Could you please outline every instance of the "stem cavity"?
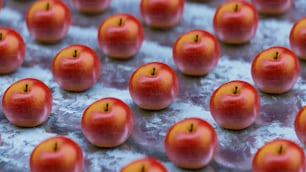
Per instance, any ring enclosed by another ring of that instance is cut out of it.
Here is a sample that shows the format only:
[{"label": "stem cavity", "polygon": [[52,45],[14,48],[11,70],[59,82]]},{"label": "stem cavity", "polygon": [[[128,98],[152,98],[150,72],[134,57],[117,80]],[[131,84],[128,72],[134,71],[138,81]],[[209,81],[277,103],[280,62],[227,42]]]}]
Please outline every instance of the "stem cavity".
[{"label": "stem cavity", "polygon": [[145,172],[146,171],[145,164],[142,164],[140,172]]},{"label": "stem cavity", "polygon": [[276,60],[279,58],[280,54],[277,50],[274,57],[275,61]]},{"label": "stem cavity", "polygon": [[58,149],[58,143],[56,141],[54,144],[53,150],[55,153]]},{"label": "stem cavity", "polygon": [[26,84],[24,90],[24,92],[28,92],[29,90],[29,86],[30,85]]},{"label": "stem cavity", "polygon": [[121,26],[122,26],[123,22],[123,19],[121,18],[120,17],[118,25]]},{"label": "stem cavity", "polygon": [[0,41],[4,40],[3,39],[3,34],[4,33],[0,32]]},{"label": "stem cavity", "polygon": [[282,154],[284,150],[283,145],[281,144],[278,150],[278,154]]},{"label": "stem cavity", "polygon": [[104,111],[107,112],[109,111],[109,105],[108,102],[105,106],[105,107]]},{"label": "stem cavity", "polygon": [[198,42],[199,40],[199,35],[197,33],[194,40],[194,42]]},{"label": "stem cavity", "polygon": [[240,9],[239,5],[240,4],[236,3],[234,8],[234,12],[238,12]]},{"label": "stem cavity", "polygon": [[50,3],[48,2],[47,1],[46,8],[47,11],[50,10]]},{"label": "stem cavity", "polygon": [[78,54],[78,51],[75,49],[73,53],[73,57],[76,58]]}]

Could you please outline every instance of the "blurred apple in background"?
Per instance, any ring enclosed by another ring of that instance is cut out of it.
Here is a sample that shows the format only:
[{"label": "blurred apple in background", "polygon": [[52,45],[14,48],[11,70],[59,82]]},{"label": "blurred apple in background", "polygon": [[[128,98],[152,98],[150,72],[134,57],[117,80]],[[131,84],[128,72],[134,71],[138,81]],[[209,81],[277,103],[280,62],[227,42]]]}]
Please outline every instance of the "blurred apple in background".
[{"label": "blurred apple in background", "polygon": [[216,89],[211,96],[210,101],[210,108],[211,114],[217,124],[226,129],[238,130],[243,129],[248,127],[255,122],[260,113],[260,97],[256,89],[252,85],[247,82],[240,80],[234,80],[223,84]]},{"label": "blurred apple in background", "polygon": [[216,153],[218,145],[218,141],[217,134],[212,126],[207,122],[199,118],[187,118],[178,122],[171,126],[166,135],[164,143],[166,154],[173,163],[179,167],[186,169],[198,169],[203,167],[209,164],[213,159]]},{"label": "blurred apple in background", "polygon": [[71,0],[73,7],[80,12],[87,14],[95,14],[100,13],[105,11],[109,8],[111,1],[112,0]]},{"label": "blurred apple in background", "polygon": [[132,112],[128,105],[121,100],[116,98],[110,97],[106,97],[108,98],[103,98],[94,102],[87,107],[83,114],[81,121],[81,125],[82,131],[87,140],[95,146],[104,147],[110,148],[115,147],[125,142],[130,136],[132,132],[134,123],[133,116]]},{"label": "blurred apple in background", "polygon": [[178,93],[179,87],[179,82],[175,72],[171,67],[164,63],[158,62],[152,62],[143,65],[139,67],[134,71],[130,77],[129,84],[129,92],[135,104],[144,109],[151,110],[160,110],[165,108],[169,106],[173,102],[176,97]]},{"label": "blurred apple in background", "polygon": [[252,168],[252,172],[304,172],[305,170],[305,157],[303,148],[302,148],[297,144],[293,141],[286,139],[276,139],[266,143],[260,148],[257,151],[253,158]]},{"label": "blurred apple in background", "polygon": [[232,1],[227,1],[220,5],[216,10],[213,20],[213,26],[216,37],[225,43],[232,44],[241,44],[249,42],[255,35],[257,30],[258,24],[258,20],[259,20],[257,12],[254,6],[250,3],[246,1],[236,0],[230,0]]},{"label": "blurred apple in background", "polygon": [[68,91],[72,91],[77,92],[84,91],[88,89],[94,85],[97,81],[100,75],[100,60],[96,52],[91,48],[81,44],[73,44],[64,48],[57,53],[53,60],[52,65],[52,73],[54,80],[58,83],[60,87]]},{"label": "blurred apple in background", "polygon": [[137,18],[129,14],[125,13],[113,14],[115,15],[110,16],[103,21],[99,27],[98,32],[98,41],[99,47],[105,55],[117,59],[128,59],[136,55],[139,51],[142,45],[144,38],[144,34],[143,27],[140,22]]},{"label": "blurred apple in background", "polygon": [[25,43],[22,37],[19,33],[14,30],[10,28],[0,27],[0,74],[7,74],[15,71],[23,64],[25,57],[26,52]]},{"label": "blurred apple in background", "polygon": [[153,28],[157,28],[161,29],[168,28],[172,27],[176,25],[182,20],[184,11],[184,0],[141,0],[140,3],[140,13],[145,24]]},{"label": "blurred apple in background", "polygon": [[303,106],[299,111],[296,116],[295,119],[294,123],[295,131],[296,134],[301,143],[305,145],[306,147],[306,106]]},{"label": "blurred apple in background", "polygon": [[132,161],[121,168],[120,172],[168,172],[168,171],[164,165],[158,160],[152,157],[147,157],[143,158]]},{"label": "blurred apple in background", "polygon": [[9,121],[11,123],[17,126],[24,127],[32,127],[37,126],[41,124],[47,120],[51,112],[53,102],[52,95],[51,91],[48,86],[41,81],[37,79],[31,78],[24,78],[13,83],[6,89],[3,95],[2,102],[2,108],[4,115]]},{"label": "blurred apple in background", "polygon": [[292,50],[300,59],[305,60],[306,60],[306,23],[306,17],[303,18],[294,23],[293,27],[291,29],[289,38],[290,42],[290,45]]},{"label": "blurred apple in background", "polygon": [[264,50],[259,53],[253,60],[251,68],[251,74],[256,86],[262,91],[266,93],[279,94],[287,92],[295,85],[300,74],[300,66],[298,57],[290,50],[285,47],[278,46],[274,47],[271,47]]},{"label": "blurred apple in background", "polygon": [[29,8],[26,14],[25,18],[27,27],[30,34],[33,38],[39,42],[46,43],[54,43],[59,41],[65,37],[68,33],[71,23],[71,16],[69,8],[63,1],[59,0],[40,0],[34,2]]},{"label": "blurred apple in background", "polygon": [[80,146],[74,141],[66,136],[58,135],[59,136],[54,136],[47,139],[39,143],[33,150],[30,156],[29,165],[30,163],[30,168],[31,172],[83,172],[84,161],[83,154]]},{"label": "blurred apple in background", "polygon": [[217,65],[220,55],[220,46],[218,41],[215,36],[208,32],[203,30],[194,30],[187,32],[183,33],[176,41],[173,46],[173,59],[178,69],[183,73],[187,75],[199,76],[204,75],[210,72]]},{"label": "blurred apple in background", "polygon": [[294,0],[251,0],[252,4],[256,7],[257,11],[263,14],[270,15],[277,15],[282,14],[288,11],[292,8],[294,4]]}]

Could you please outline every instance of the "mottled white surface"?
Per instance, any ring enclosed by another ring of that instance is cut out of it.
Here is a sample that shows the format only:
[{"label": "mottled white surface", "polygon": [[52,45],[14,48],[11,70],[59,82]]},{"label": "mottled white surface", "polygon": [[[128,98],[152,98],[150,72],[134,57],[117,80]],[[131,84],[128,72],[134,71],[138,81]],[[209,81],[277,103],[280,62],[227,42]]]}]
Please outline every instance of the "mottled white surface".
[{"label": "mottled white surface", "polygon": [[[102,20],[110,14],[120,12],[128,12],[140,18],[138,7],[139,0],[113,0],[109,11],[96,16],[85,16],[77,12],[70,5],[73,16],[73,22],[68,35],[63,41],[53,45],[42,45],[32,40],[26,28],[24,20],[24,12],[33,1],[22,1],[4,0],[4,7],[0,12],[0,26],[8,26],[14,28],[21,33],[27,44],[27,54],[25,62],[21,68],[13,74],[0,76],[0,93],[1,97],[6,88],[12,83],[22,78],[33,77],[44,81],[52,90],[54,104],[51,116],[45,124],[38,127],[26,129],[13,126],[5,119],[0,106],[0,132],[2,140],[0,147],[0,171],[6,172],[13,171],[29,171],[28,159],[30,154],[35,145],[47,138],[59,134],[64,134],[75,140],[83,149],[86,165],[84,171],[93,172],[100,171],[107,172],[118,171],[122,166],[135,159],[146,156],[152,156],[158,158],[166,165],[170,172],[182,172],[187,171],[175,167],[166,157],[163,146],[163,140],[168,128],[177,121],[187,117],[199,117],[205,119],[214,126],[218,134],[219,144],[219,149],[214,162],[204,168],[197,171],[202,172],[211,172],[250,171],[252,157],[256,150],[266,142],[279,137],[291,139],[299,143],[293,129],[293,120],[300,107],[306,104],[306,88],[305,83],[306,79],[305,62],[301,61],[301,76],[293,90],[283,95],[267,95],[260,92],[262,105],[262,110],[260,116],[254,125],[242,131],[230,131],[219,128],[210,115],[208,102],[211,94],[220,84],[231,80],[240,79],[253,83],[250,73],[251,62],[254,56],[263,49],[271,46],[280,45],[289,47],[288,36],[293,23],[301,16],[306,15],[306,2],[302,0],[296,0],[295,9],[280,17],[267,17],[261,16],[259,27],[256,35],[249,44],[238,46],[232,46],[221,44],[222,55],[216,68],[210,73],[203,77],[187,77],[178,72],[172,60],[172,44],[180,34],[192,29],[204,29],[213,33],[212,20],[216,6],[224,1],[218,0],[207,3],[197,3],[186,0],[185,11],[183,21],[176,27],[170,30],[152,30],[145,26],[145,40],[139,53],[132,60],[120,61],[110,59],[101,53],[97,46],[97,28]],[[104,149],[91,146],[82,135],[80,128],[80,118],[85,108],[95,100],[110,96],[120,98],[133,108],[135,124],[132,136],[125,144],[113,149]],[[159,61],[167,63],[175,69],[180,81],[180,92],[174,103],[167,109],[153,112],[141,110],[134,105],[127,90],[128,78],[137,66],[152,61]],[[57,52],[62,48],[73,43],[82,43],[91,47],[99,53],[101,60],[102,70],[99,81],[90,89],[82,93],[71,93],[61,90],[53,80],[50,70],[50,63]]]}]

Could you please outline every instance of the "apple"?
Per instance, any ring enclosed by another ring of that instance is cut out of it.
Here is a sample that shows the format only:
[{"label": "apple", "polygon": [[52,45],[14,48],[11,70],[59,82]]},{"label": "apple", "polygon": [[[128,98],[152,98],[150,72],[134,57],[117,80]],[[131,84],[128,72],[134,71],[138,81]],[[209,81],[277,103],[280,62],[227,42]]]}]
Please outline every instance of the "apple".
[{"label": "apple", "polygon": [[142,25],[139,20],[135,17],[129,14],[125,13],[119,13],[108,17],[101,23],[98,29],[98,41],[99,47],[103,53],[112,58],[119,59],[128,59],[136,55],[139,51],[142,45],[144,38],[144,31]]},{"label": "apple", "polygon": [[44,140],[37,145],[35,147],[31,153],[29,162],[30,166],[30,171],[33,172],[72,172],[82,172],[84,164],[84,160],[82,151],[80,146],[76,142],[69,138],[65,136],[61,135],[57,135]]},{"label": "apple", "polygon": [[306,106],[303,106],[299,111],[296,116],[295,119],[294,123],[295,131],[296,134],[299,140],[305,145],[306,145],[306,124],[305,126],[306,122]]},{"label": "apple", "polygon": [[79,92],[84,91],[88,89],[94,85],[97,81],[99,77],[100,73],[100,62],[99,57],[95,51],[89,47],[81,44],[71,44],[58,52],[54,58],[52,62],[52,74],[54,79],[59,85],[63,89],[68,91]]},{"label": "apple", "polygon": [[260,148],[258,149],[253,158],[252,167],[252,172],[304,172],[305,170],[305,157],[303,148],[301,148],[298,144],[293,141],[287,139],[279,138],[266,143]]},{"label": "apple", "polygon": [[133,102],[141,108],[149,110],[160,110],[165,108],[172,104],[178,93],[179,87],[179,82],[175,72],[171,67],[164,63],[160,62],[150,62],[139,67],[134,71],[130,77],[129,84],[128,82],[129,88],[129,92]]},{"label": "apple", "polygon": [[3,95],[2,100],[2,108],[4,115],[9,121],[11,123],[17,126],[24,127],[32,127],[37,126],[41,124],[47,120],[50,115],[52,108],[53,100],[51,91],[47,85],[41,81],[37,79],[33,78],[24,78],[13,83],[6,89]]},{"label": "apple", "polygon": [[10,28],[0,27],[0,74],[7,74],[15,71],[23,64],[25,57],[26,50],[25,45],[25,43],[22,37],[19,33],[14,30]]},{"label": "apple", "polygon": [[212,161],[215,156],[217,149],[218,145],[218,141],[217,134],[212,126],[206,121],[202,119],[193,117],[191,118],[186,118],[176,123],[170,127],[165,136],[164,145],[167,157],[176,165],[181,168],[190,169],[198,169],[203,167],[207,165]]},{"label": "apple", "polygon": [[216,37],[225,43],[232,44],[242,44],[250,41],[255,35],[257,30],[259,17],[255,8],[252,4],[246,1],[233,0],[231,1],[227,1],[222,4],[217,8],[213,18],[213,26]]},{"label": "apple", "polygon": [[95,14],[103,12],[109,8],[111,1],[112,0],[89,0],[91,1],[85,0],[71,0],[73,6],[79,11],[86,14]]},{"label": "apple", "polygon": [[63,1],[59,0],[40,0],[34,2],[28,9],[25,17],[27,29],[32,37],[39,42],[46,43],[54,43],[59,41],[63,39],[68,33],[71,23],[71,16],[69,8]]},{"label": "apple", "polygon": [[237,130],[243,129],[248,127],[255,122],[260,112],[260,97],[258,91],[249,83],[245,81],[239,80],[235,80],[228,82],[221,85],[212,93],[210,100],[210,108],[211,114],[213,118],[219,126],[226,129]]},{"label": "apple", "polygon": [[184,11],[184,0],[141,0],[140,3],[140,13],[143,20],[145,24],[153,28],[156,28],[163,29],[172,27],[178,24],[182,19]]},{"label": "apple", "polygon": [[300,59],[305,60],[306,60],[306,48],[305,50],[306,42],[306,17],[305,17],[303,18],[302,18],[296,22],[294,24],[292,28],[291,29],[289,37],[290,41],[290,46],[292,50]]},{"label": "apple", "polygon": [[118,98],[108,97],[107,98],[103,98],[96,101],[89,105],[83,113],[81,121],[81,125],[82,131],[87,140],[92,144],[99,147],[103,147],[110,148],[115,147],[125,142],[130,136],[132,132],[134,123],[133,118],[132,112],[128,105]]},{"label": "apple", "polygon": [[270,15],[277,15],[282,14],[288,11],[293,7],[294,1],[295,0],[269,0],[271,1],[263,0],[251,0],[252,4],[256,7],[257,11],[263,14]]},{"label": "apple", "polygon": [[253,60],[251,68],[251,75],[254,81],[255,85],[262,91],[266,93],[277,94],[281,94],[289,91],[296,83],[300,73],[300,69],[299,60],[297,56],[292,51],[285,47],[275,46],[276,47],[271,47],[264,50],[259,53]]},{"label": "apple", "polygon": [[173,46],[173,59],[178,69],[183,73],[187,75],[199,76],[204,75],[208,73],[217,65],[220,55],[220,46],[218,41],[215,36],[208,32],[203,30],[191,30],[191,31],[183,33],[176,41]]},{"label": "apple", "polygon": [[121,168],[120,172],[168,172],[168,171],[164,165],[158,160],[156,158],[150,157],[145,157],[133,161],[129,163],[123,167]]}]

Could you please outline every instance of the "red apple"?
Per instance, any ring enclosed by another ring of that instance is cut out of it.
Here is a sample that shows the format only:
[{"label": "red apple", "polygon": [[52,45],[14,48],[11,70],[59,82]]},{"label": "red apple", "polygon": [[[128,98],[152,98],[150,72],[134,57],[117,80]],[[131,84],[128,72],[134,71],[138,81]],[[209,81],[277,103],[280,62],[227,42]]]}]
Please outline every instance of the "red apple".
[{"label": "red apple", "polygon": [[100,73],[100,61],[98,56],[96,52],[91,48],[81,44],[73,44],[64,48],[56,54],[53,60],[52,65],[52,72],[54,80],[64,89],[68,91],[72,91],[77,92],[84,91],[88,89],[94,85],[97,81],[99,77]]},{"label": "red apple", "polygon": [[257,30],[258,24],[258,15],[256,10],[254,6],[250,3],[246,1],[236,0],[231,0],[233,1],[228,1],[220,5],[216,10],[213,20],[213,27],[217,38],[221,40],[222,42],[230,44],[242,44],[250,41],[255,35]]},{"label": "red apple", "polygon": [[65,37],[68,33],[71,22],[71,16],[70,11],[67,5],[63,1],[59,0],[40,0],[34,2],[29,8],[26,14],[25,18],[27,27],[30,34],[34,39],[40,42],[45,43],[54,43],[59,41]]},{"label": "red apple", "polygon": [[212,126],[207,122],[199,118],[187,118],[178,122],[171,126],[166,135],[164,143],[166,154],[173,163],[179,167],[189,169],[196,169],[201,168],[209,164],[213,159],[215,155],[217,150],[218,142],[217,134]]},{"label": "red apple", "polygon": [[284,47],[276,46],[278,47],[271,47],[264,50],[259,53],[254,59],[252,63],[251,70],[251,74],[254,81],[257,86],[258,86],[260,90],[266,93],[279,94],[287,92],[294,86],[298,78],[300,73],[300,69],[299,60],[297,56],[290,50]]},{"label": "red apple", "polygon": [[109,8],[111,1],[111,0],[77,0],[71,0],[73,6],[79,11],[83,13],[90,14],[96,14],[102,12],[103,12]]},{"label": "red apple", "polygon": [[168,171],[164,165],[158,160],[154,158],[150,157],[146,157],[144,158],[138,159],[133,161],[121,168],[120,172],[168,172]]},{"label": "red apple", "polygon": [[158,62],[152,62],[143,65],[137,68],[130,77],[129,84],[129,92],[135,104],[144,109],[151,110],[160,110],[165,108],[169,106],[174,100],[178,93],[179,87],[179,82],[175,72],[171,67],[164,63]]},{"label": "red apple", "polygon": [[0,27],[0,74],[7,74],[16,71],[22,64],[24,62],[26,50],[25,47],[25,43],[22,37],[19,33],[14,30],[10,28]]},{"label": "red apple", "polygon": [[41,81],[37,79],[31,78],[25,78],[15,82],[8,87],[5,91],[3,95],[2,102],[2,109],[5,117],[13,124],[17,126],[24,127],[33,127],[41,124],[47,120],[51,112],[53,100],[51,91],[46,84]]},{"label": "red apple", "polygon": [[261,148],[259,148],[254,156],[252,166],[252,172],[304,172],[305,170],[305,158],[304,151],[299,145],[292,141],[287,139],[276,139],[264,144]]},{"label": "red apple", "polygon": [[103,98],[94,102],[87,107],[83,114],[81,121],[81,125],[82,131],[87,140],[94,145],[101,147],[106,147],[108,148],[115,147],[125,142],[130,136],[132,132],[134,123],[133,122],[133,117],[132,112],[128,105],[119,99],[110,97],[106,98]]},{"label": "red apple", "polygon": [[251,0],[251,1],[258,11],[258,12],[269,15],[278,15],[286,12],[292,8],[294,3],[294,0]]},{"label": "red apple", "polygon": [[305,145],[306,145],[306,106],[303,106],[299,111],[297,114],[294,122],[295,132],[299,140]]},{"label": "red apple", "polygon": [[160,29],[172,27],[176,25],[182,20],[184,9],[184,0],[141,0],[140,3],[140,12],[144,23],[153,28],[162,28]]},{"label": "red apple", "polygon": [[306,48],[305,50],[306,44],[306,17],[304,17],[296,22],[293,26],[291,30],[289,38],[290,40],[290,45],[292,50],[300,59],[305,60],[306,60]]},{"label": "red apple", "polygon": [[238,130],[243,129],[248,127],[255,122],[260,112],[260,97],[256,89],[252,85],[247,82],[240,80],[234,80],[229,82],[228,82],[221,85],[215,90],[211,96],[210,101],[210,108],[211,114],[214,119],[219,126],[226,129]]},{"label": "red apple", "polygon": [[215,36],[208,32],[203,30],[193,30],[182,34],[176,41],[173,46],[173,59],[178,69],[183,73],[187,75],[192,75],[197,76],[204,75],[208,73],[217,65],[220,55],[220,46],[218,41]]},{"label": "red apple", "polygon": [[36,146],[31,153],[29,163],[31,172],[82,172],[84,164],[84,160],[82,151],[80,146],[76,142],[69,138],[65,136],[58,135],[58,136],[51,137],[43,141]]},{"label": "red apple", "polygon": [[117,59],[127,59],[132,57],[136,55],[139,51],[142,45],[144,38],[144,31],[142,26],[139,20],[135,17],[129,14],[125,13],[121,13],[110,16],[103,21],[99,27],[98,32],[98,40],[99,46],[103,53],[110,57]]}]

